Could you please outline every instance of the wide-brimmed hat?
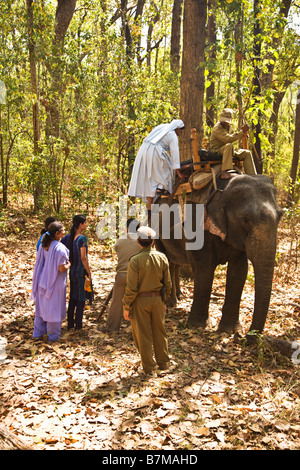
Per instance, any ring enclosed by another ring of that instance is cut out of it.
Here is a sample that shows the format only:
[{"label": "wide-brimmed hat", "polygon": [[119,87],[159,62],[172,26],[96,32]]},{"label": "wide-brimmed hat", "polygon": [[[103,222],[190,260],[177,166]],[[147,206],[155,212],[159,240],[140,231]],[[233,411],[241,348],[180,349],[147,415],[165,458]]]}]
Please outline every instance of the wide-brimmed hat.
[{"label": "wide-brimmed hat", "polygon": [[226,108],[221,112],[219,121],[221,122],[225,122],[230,124],[233,118],[233,110],[228,108]]}]

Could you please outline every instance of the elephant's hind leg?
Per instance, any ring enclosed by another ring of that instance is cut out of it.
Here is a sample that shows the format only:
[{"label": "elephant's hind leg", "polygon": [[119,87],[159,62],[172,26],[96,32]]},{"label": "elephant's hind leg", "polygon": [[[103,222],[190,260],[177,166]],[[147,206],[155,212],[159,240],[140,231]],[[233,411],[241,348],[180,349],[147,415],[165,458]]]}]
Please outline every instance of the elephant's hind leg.
[{"label": "elephant's hind leg", "polygon": [[202,265],[200,269],[199,266],[193,267],[194,277],[194,294],[192,306],[188,317],[187,324],[189,326],[201,327],[205,328],[208,319],[209,309],[209,305],[214,275],[214,269],[209,265]]}]

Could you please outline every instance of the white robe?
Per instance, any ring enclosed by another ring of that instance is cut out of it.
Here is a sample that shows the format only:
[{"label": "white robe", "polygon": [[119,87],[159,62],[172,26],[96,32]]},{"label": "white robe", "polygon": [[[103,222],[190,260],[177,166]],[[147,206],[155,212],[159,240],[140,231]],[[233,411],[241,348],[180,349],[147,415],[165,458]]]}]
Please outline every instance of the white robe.
[{"label": "white robe", "polygon": [[147,197],[154,197],[156,193],[157,188],[165,188],[171,193],[175,175],[175,170],[180,168],[180,159],[179,152],[178,139],[175,129],[184,127],[184,123],[180,120],[174,120],[169,124],[163,124],[156,126],[144,140],[137,154],[133,168],[131,179],[128,191],[128,196],[142,198],[145,202]]}]

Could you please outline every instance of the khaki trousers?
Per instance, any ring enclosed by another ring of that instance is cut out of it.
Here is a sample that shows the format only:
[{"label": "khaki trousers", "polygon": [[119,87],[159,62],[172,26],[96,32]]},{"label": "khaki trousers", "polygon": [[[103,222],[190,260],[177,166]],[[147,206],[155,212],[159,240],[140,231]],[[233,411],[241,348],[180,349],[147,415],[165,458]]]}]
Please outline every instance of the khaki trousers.
[{"label": "khaki trousers", "polygon": [[164,324],[165,322],[165,305],[160,297],[137,297],[133,305],[131,313],[131,320],[133,339],[136,346],[140,354],[144,372],[149,373],[155,368],[156,364],[162,369],[166,367],[166,365],[169,361],[168,346],[167,337]]},{"label": "khaki trousers", "polygon": [[123,307],[122,300],[125,292],[127,277],[127,272],[120,272],[116,274],[112,297],[110,306],[107,318],[106,327],[109,332],[117,331],[120,329],[121,321],[123,317]]},{"label": "khaki trousers", "polygon": [[229,143],[222,146],[219,150],[219,152],[222,156],[222,171],[231,170],[233,169],[233,161],[232,163],[233,156],[238,158],[241,161],[243,161],[245,173],[251,175],[257,174],[252,155],[251,151],[245,149],[233,150],[233,143]]}]

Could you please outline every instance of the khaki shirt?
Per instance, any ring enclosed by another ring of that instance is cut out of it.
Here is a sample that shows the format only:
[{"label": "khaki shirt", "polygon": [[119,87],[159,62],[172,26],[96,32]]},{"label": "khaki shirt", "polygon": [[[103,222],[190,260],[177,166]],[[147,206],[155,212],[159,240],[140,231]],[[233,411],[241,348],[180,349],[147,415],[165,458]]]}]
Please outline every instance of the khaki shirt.
[{"label": "khaki shirt", "polygon": [[138,245],[137,238],[137,234],[127,234],[122,237],[118,239],[115,245],[115,251],[117,255],[118,261],[116,269],[116,273],[122,272],[126,272],[129,261],[132,256],[138,253],[141,249],[140,245]]},{"label": "khaki shirt", "polygon": [[165,301],[169,298],[171,291],[172,284],[169,269],[169,264],[166,256],[152,247],[142,248],[141,252],[132,257],[129,263],[127,271],[127,284],[123,300],[123,305],[125,310],[129,310],[136,298],[139,292],[146,292],[159,291],[165,286]]},{"label": "khaki shirt", "polygon": [[209,145],[209,150],[213,152],[217,153],[221,147],[228,143],[232,143],[237,141],[241,139],[244,133],[243,130],[238,132],[234,133],[230,125],[228,133],[219,121],[213,128],[211,133]]}]

